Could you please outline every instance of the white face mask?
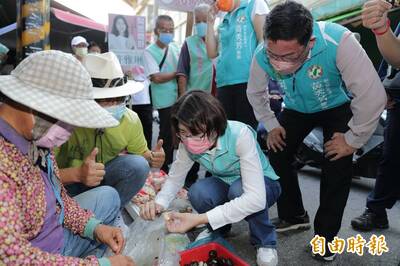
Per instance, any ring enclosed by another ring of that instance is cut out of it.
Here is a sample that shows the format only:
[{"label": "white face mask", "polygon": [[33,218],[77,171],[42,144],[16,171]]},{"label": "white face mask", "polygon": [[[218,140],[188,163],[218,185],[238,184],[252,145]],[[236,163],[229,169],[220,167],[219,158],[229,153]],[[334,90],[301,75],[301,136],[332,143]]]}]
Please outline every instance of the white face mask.
[{"label": "white face mask", "polygon": [[78,56],[83,57],[87,55],[88,53],[88,48],[86,47],[78,47],[76,48],[75,49],[75,54]]}]

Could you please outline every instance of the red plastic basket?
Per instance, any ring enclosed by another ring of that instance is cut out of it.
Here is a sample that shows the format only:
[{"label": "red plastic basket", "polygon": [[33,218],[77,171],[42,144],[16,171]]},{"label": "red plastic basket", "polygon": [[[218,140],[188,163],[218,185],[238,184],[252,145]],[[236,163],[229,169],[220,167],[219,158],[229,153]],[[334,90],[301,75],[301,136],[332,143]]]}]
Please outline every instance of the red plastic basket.
[{"label": "red plastic basket", "polygon": [[235,266],[250,266],[250,265],[221,245],[215,242],[211,242],[191,249],[180,252],[181,257],[180,262],[180,266],[184,266],[185,264],[189,264],[194,261],[207,261],[209,256],[208,254],[210,250],[216,250],[219,257],[230,258]]}]

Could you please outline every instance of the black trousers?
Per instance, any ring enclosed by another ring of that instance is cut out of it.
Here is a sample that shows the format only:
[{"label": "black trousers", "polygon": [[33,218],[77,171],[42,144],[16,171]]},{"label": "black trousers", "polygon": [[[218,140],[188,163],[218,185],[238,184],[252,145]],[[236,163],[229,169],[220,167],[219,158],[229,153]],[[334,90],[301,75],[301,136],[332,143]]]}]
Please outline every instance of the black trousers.
[{"label": "black trousers", "polygon": [[166,107],[168,108],[158,109],[158,110],[160,122],[160,128],[159,135],[158,139],[163,139],[163,147],[165,154],[165,161],[161,169],[167,173],[168,173],[169,169],[169,165],[172,163],[173,157],[173,141],[172,137],[171,118],[171,107]]},{"label": "black trousers", "polygon": [[217,90],[217,98],[222,104],[226,113],[228,120],[234,120],[239,121],[245,123],[249,125],[256,130],[258,123],[256,119],[252,108],[248,100],[246,92],[247,87],[247,83],[240,83],[242,84],[237,84],[220,87]]},{"label": "black trousers", "polygon": [[[290,221],[291,217],[302,215],[305,211],[303,204],[302,197],[299,185],[297,172],[293,164],[295,153],[305,137],[309,134],[314,127],[322,126],[325,144],[335,132],[345,133],[348,129],[347,124],[352,116],[352,114],[349,103],[338,107],[312,114],[307,114],[285,109],[281,114],[279,119],[281,125],[286,129],[286,146],[283,151],[279,151],[275,153],[271,150],[269,157],[271,164],[279,177],[282,190],[281,196],[278,200],[278,214],[281,219],[285,219]],[[352,175],[352,157],[351,155],[332,162],[327,159],[323,160],[320,187],[320,204],[314,222],[314,226],[315,234],[323,236],[329,241],[333,240],[340,229],[343,213],[347,200],[351,183]],[[315,193],[315,191],[307,191],[307,193]]]},{"label": "black trousers", "polygon": [[382,215],[386,215],[386,209],[391,209],[399,198],[400,194],[399,157],[400,159],[400,105],[396,104],[394,108],[387,111],[387,117],[384,138],[383,152],[377,175],[374,189],[367,198],[367,207],[374,211],[376,213]]},{"label": "black trousers", "polygon": [[144,133],[145,138],[149,149],[151,150],[152,148],[152,135],[153,129],[152,131],[153,123],[153,117],[152,115],[153,109],[151,104],[145,104],[141,105],[132,105],[132,110],[137,113],[141,121]]}]

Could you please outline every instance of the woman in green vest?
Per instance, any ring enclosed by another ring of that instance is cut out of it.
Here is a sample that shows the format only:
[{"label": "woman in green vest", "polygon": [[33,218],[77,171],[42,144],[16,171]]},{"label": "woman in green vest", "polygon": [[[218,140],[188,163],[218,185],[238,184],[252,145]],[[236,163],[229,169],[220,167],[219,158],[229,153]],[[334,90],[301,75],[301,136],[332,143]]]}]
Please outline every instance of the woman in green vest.
[{"label": "woman in green vest", "polygon": [[154,219],[156,215],[167,208],[185,182],[185,176],[195,161],[212,173],[211,177],[201,179],[191,186],[189,192],[189,200],[198,214],[181,213],[168,213],[167,227],[170,232],[185,232],[201,224],[207,224],[208,229],[221,233],[229,231],[230,224],[238,222],[244,219],[249,223],[251,242],[257,249],[257,264],[263,266],[272,266],[277,264],[276,239],[275,229],[268,217],[268,208],[274,204],[279,196],[281,191],[277,176],[256,141],[256,133],[251,127],[240,122],[227,120],[226,115],[220,102],[210,94],[199,90],[194,90],[183,95],[172,108],[171,114],[172,128],[180,142],[176,158],[171,167],[167,181],[157,196],[155,202],[150,202],[141,208],[141,216],[145,219]]},{"label": "woman in green vest", "polygon": [[[216,71],[217,96],[224,108],[227,115],[228,119],[240,121],[249,125],[255,129],[257,124],[253,111],[248,101],[246,94],[247,83],[249,76],[250,67],[253,55],[258,43],[263,40],[263,35],[262,30],[266,15],[270,11],[264,0],[218,0],[216,4],[211,9],[208,16],[206,42],[207,53],[210,58],[217,58]],[[216,16],[219,10],[227,12],[219,26],[217,37],[214,33],[214,25]]]}]

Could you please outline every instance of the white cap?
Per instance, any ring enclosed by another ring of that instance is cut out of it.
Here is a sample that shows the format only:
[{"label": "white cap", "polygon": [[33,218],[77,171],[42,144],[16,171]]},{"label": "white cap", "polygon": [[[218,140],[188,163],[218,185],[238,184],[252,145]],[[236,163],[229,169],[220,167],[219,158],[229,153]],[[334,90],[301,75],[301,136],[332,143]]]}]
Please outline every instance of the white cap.
[{"label": "white cap", "polygon": [[87,46],[88,44],[85,38],[81,36],[75,36],[71,41],[71,46],[75,46],[81,43],[85,43]]}]

